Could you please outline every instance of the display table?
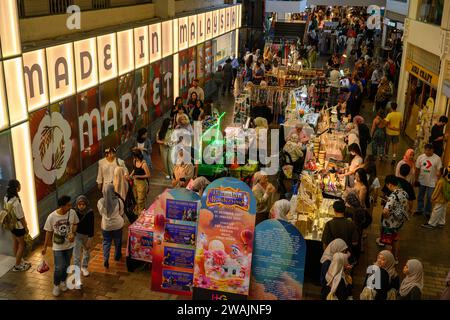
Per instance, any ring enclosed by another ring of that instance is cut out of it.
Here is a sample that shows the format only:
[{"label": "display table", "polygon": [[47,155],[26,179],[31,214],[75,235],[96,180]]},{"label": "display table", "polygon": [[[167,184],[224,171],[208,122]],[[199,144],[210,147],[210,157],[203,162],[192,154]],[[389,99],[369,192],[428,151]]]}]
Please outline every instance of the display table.
[{"label": "display table", "polygon": [[[127,260],[134,260],[151,263],[152,262],[153,240],[153,226],[154,220],[153,209],[153,205],[148,209],[143,211],[137,220],[132,224],[128,228],[128,235],[127,248],[126,252]],[[126,261],[130,270],[132,264],[135,265],[132,261]]]}]

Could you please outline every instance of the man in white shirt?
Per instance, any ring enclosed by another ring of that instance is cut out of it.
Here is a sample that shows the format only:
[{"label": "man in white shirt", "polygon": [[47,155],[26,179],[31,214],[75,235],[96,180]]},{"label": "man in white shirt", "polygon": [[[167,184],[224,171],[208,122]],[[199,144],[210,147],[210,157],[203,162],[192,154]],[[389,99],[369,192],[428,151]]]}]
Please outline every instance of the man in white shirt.
[{"label": "man in white shirt", "polygon": [[332,106],[336,105],[339,93],[340,83],[340,73],[337,66],[333,66],[333,68],[330,74],[329,80],[330,84],[330,102]]},{"label": "man in white shirt", "polygon": [[194,92],[196,93],[199,100],[204,101],[204,90],[200,87],[199,86],[198,87],[199,81],[197,78],[193,80],[193,85],[188,91],[188,97],[190,98],[192,93]]},{"label": "man in white shirt", "polygon": [[123,160],[116,157],[116,149],[112,147],[105,149],[105,157],[99,161],[99,166],[97,178],[97,183],[98,187],[102,192],[106,190],[106,185],[113,184],[114,176],[114,172],[117,167],[123,167],[125,173],[125,177],[127,177],[129,173]]},{"label": "man in white shirt", "polygon": [[[431,198],[433,192],[437,181],[440,175],[440,169],[442,168],[442,164],[441,159],[438,155],[434,154],[433,144],[426,144],[425,147],[425,153],[419,156],[416,161],[416,181],[419,182],[418,206],[417,209],[416,214],[425,214],[425,216],[429,217],[432,209]],[[427,197],[427,202],[425,206],[425,196]]]}]

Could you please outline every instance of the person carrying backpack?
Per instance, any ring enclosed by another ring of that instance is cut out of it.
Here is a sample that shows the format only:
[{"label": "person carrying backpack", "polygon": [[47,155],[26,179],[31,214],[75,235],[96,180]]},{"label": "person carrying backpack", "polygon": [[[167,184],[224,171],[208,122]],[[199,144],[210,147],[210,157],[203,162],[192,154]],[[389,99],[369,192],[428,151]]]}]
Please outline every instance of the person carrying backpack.
[{"label": "person carrying backpack", "polygon": [[15,264],[12,270],[14,272],[26,271],[31,267],[30,263],[23,260],[23,256],[25,248],[25,235],[29,232],[25,218],[23,208],[18,193],[20,192],[21,188],[20,182],[16,180],[9,180],[6,195],[4,198],[4,207],[0,215],[2,218],[2,227],[7,230],[11,231],[13,238],[13,250],[16,260]]},{"label": "person carrying backpack", "polygon": [[446,214],[447,205],[450,200],[450,175],[449,168],[444,168],[446,169],[441,169],[441,176],[436,185],[431,197],[431,201],[433,205],[433,209],[430,218],[428,222],[422,225],[423,228],[432,229],[438,228],[442,228],[445,226]]}]

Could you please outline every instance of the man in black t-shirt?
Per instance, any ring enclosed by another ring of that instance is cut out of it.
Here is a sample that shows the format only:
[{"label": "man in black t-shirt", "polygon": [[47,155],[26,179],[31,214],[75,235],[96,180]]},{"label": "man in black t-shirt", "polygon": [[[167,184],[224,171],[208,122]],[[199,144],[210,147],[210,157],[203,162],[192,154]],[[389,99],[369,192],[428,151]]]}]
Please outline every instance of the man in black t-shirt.
[{"label": "man in black t-shirt", "polygon": [[325,225],[322,237],[322,242],[325,250],[329,243],[338,238],[339,238],[345,241],[348,247],[355,247],[358,245],[359,237],[356,227],[353,221],[349,219],[345,218],[345,211],[346,207],[344,201],[338,199],[333,205],[335,213],[335,217]]},{"label": "man in black t-shirt", "polygon": [[444,134],[444,128],[447,123],[448,123],[448,119],[446,116],[442,116],[439,118],[439,122],[434,125],[431,130],[431,134],[429,139],[429,143],[433,144],[434,149],[434,153],[441,157],[443,153],[443,149],[444,141],[448,134]]}]

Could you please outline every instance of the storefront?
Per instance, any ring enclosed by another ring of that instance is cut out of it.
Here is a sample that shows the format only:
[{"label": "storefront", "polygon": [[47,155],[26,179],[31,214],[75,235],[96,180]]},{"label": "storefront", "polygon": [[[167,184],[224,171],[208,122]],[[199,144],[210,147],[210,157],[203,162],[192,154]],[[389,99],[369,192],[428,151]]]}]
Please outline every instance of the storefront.
[{"label": "storefront", "polygon": [[32,237],[38,236],[40,227],[48,214],[56,208],[56,199],[65,193],[73,198],[92,189],[96,185],[97,161],[103,157],[103,150],[110,146],[119,146],[118,157],[125,158],[129,157],[131,139],[140,127],[147,127],[154,137],[165,112],[170,110],[175,97],[179,95],[187,96],[187,91],[193,78],[198,77],[203,84],[212,70],[213,57],[217,55],[212,45],[216,38],[224,36],[235,41],[227,47],[236,49],[237,36],[226,36],[240,27],[241,4],[213,11],[151,24],[28,52],[21,54],[19,37],[10,32],[19,43],[19,49],[10,54],[19,58],[5,59],[12,41],[5,41],[6,34],[1,32],[3,53],[0,65],[0,176],[2,199],[7,181],[13,177],[22,182],[21,196]]},{"label": "storefront", "polygon": [[405,69],[409,75],[407,85],[405,117],[405,132],[407,136],[415,142],[415,146],[420,152],[423,148],[423,146],[428,140],[435,111],[435,105],[439,76],[435,73],[425,68],[419,64],[407,58]]}]

